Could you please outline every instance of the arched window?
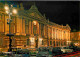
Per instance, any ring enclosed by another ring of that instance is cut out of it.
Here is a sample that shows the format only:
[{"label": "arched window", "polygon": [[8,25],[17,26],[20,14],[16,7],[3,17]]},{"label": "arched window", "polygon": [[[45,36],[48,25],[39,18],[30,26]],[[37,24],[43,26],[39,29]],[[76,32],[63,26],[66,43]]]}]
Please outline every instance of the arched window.
[{"label": "arched window", "polygon": [[37,26],[35,24],[33,27],[33,34],[36,34],[37,30]]}]

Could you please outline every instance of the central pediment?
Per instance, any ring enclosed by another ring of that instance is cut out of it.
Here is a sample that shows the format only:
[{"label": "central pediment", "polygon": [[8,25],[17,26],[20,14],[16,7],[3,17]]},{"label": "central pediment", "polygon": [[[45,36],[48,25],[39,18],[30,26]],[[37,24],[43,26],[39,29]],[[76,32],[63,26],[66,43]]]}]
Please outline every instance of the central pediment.
[{"label": "central pediment", "polygon": [[33,4],[29,10],[27,10],[29,16],[31,16],[41,20],[44,19],[42,20],[46,20],[43,15],[39,12],[37,7],[34,5]]}]

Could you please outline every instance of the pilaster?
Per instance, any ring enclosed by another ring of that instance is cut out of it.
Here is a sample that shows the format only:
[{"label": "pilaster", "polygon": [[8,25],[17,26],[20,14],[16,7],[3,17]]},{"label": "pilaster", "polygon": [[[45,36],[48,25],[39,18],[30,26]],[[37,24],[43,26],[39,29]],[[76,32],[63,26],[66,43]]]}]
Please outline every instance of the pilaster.
[{"label": "pilaster", "polygon": [[31,34],[31,21],[29,21],[29,34]]},{"label": "pilaster", "polygon": [[7,19],[10,17],[6,15],[5,18],[5,34],[8,34],[9,32],[9,24],[7,24]]}]

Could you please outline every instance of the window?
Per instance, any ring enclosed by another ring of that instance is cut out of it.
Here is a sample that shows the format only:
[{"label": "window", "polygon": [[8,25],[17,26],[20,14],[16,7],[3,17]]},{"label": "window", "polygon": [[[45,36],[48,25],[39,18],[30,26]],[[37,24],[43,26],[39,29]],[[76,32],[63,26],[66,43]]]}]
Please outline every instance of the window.
[{"label": "window", "polygon": [[27,35],[29,32],[29,20],[27,18],[25,22],[25,29],[26,27],[25,31]]},{"label": "window", "polygon": [[58,46],[58,42],[56,42],[57,47]]},{"label": "window", "polygon": [[43,40],[42,41],[42,45],[44,45]]},{"label": "window", "polygon": [[52,45],[52,41],[50,41],[50,45]]},{"label": "window", "polygon": [[61,42],[61,46],[63,46],[63,42]]},{"label": "window", "polygon": [[65,34],[65,31],[64,32]]},{"label": "window", "polygon": [[34,24],[33,29],[33,33],[36,34],[37,30],[37,28]]},{"label": "window", "polygon": [[60,45],[60,40],[59,42],[59,47]]},{"label": "window", "polygon": [[27,45],[29,45],[29,41],[31,40],[27,39]]},{"label": "window", "polygon": [[66,45],[66,42],[64,42],[64,45]]},{"label": "window", "polygon": [[0,21],[2,19],[2,15],[0,15]]},{"label": "window", "polygon": [[44,36],[44,24],[41,24],[41,35]]},{"label": "window", "polygon": [[53,41],[54,47],[55,45],[55,41]]},{"label": "window", "polygon": [[4,45],[3,44],[3,38],[0,38],[0,46]]}]

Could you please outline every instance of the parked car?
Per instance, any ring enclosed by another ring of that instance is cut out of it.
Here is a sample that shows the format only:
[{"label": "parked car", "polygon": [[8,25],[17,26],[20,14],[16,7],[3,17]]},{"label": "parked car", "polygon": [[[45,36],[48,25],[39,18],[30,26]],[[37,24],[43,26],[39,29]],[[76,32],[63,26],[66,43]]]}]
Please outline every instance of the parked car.
[{"label": "parked car", "polygon": [[73,52],[73,49],[71,49],[68,47],[60,47],[62,52],[65,53],[69,53]]},{"label": "parked car", "polygon": [[48,53],[49,49],[46,47],[40,47],[39,49],[38,47],[38,52],[36,56],[37,57],[49,57],[49,51]]},{"label": "parked car", "polygon": [[51,46],[46,47],[50,50],[48,51],[49,53],[49,57],[52,57],[52,51],[53,47]]},{"label": "parked car", "polygon": [[16,57],[30,57],[30,53],[28,49],[20,49],[16,51],[16,54],[15,52],[13,56]]},{"label": "parked car", "polygon": [[62,52],[60,47],[53,47],[52,52],[52,54],[53,56],[62,54],[64,52]]},{"label": "parked car", "polygon": [[38,52],[37,48],[27,48],[30,52],[31,57],[32,56],[36,56],[36,55]]},{"label": "parked car", "polygon": [[16,53],[17,49],[18,50],[22,48],[14,48],[16,47],[12,48],[12,52],[15,53]]},{"label": "parked car", "polygon": [[13,57],[13,52],[3,52],[3,56],[6,57]]},{"label": "parked car", "polygon": [[80,48],[76,46],[69,46],[70,49],[73,49],[74,53],[76,51],[80,51]]}]

